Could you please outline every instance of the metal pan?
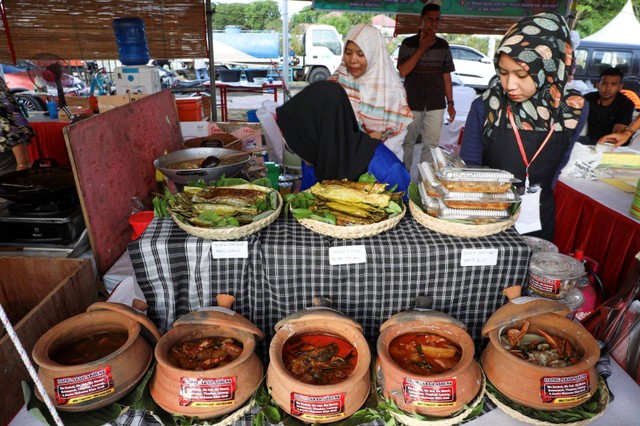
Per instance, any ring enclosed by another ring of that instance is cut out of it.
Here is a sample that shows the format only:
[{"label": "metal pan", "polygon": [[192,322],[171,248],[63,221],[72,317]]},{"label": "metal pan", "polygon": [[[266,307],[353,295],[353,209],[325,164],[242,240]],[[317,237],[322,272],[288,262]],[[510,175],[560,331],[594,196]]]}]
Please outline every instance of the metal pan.
[{"label": "metal pan", "polygon": [[234,163],[215,167],[194,169],[171,169],[166,167],[176,163],[202,158],[205,158],[212,155],[220,157],[241,152],[237,150],[222,148],[189,148],[173,152],[165,155],[155,160],[154,165],[158,169],[166,176],[177,183],[184,185],[192,181],[203,179],[206,183],[217,179],[223,175],[227,177],[235,176],[245,165],[250,160],[250,155],[240,156],[234,158]]},{"label": "metal pan", "polygon": [[0,197],[15,202],[29,204],[37,204],[46,203],[76,192],[76,186],[71,168],[53,167],[33,167],[25,170],[13,172],[0,176]]}]

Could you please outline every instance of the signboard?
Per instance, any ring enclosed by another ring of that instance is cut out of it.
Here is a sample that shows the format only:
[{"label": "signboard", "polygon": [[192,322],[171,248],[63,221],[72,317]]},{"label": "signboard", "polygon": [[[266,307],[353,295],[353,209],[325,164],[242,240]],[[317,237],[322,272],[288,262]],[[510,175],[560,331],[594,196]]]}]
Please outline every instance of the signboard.
[{"label": "signboard", "polygon": [[[528,1],[514,0],[497,1],[449,0],[442,0],[441,11],[442,15],[467,16],[483,16],[522,17],[544,12],[556,12],[564,16],[568,14],[571,0],[532,0]],[[392,13],[409,14],[415,14],[419,15],[424,5],[423,1],[415,0],[313,0],[313,9],[322,10],[364,12],[388,14]]]}]

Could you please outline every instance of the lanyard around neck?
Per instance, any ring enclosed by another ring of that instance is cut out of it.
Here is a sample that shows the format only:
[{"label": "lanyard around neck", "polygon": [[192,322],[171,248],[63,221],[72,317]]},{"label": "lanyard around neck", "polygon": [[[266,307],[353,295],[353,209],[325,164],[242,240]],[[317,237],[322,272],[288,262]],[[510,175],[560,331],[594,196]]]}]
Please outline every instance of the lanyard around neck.
[{"label": "lanyard around neck", "polygon": [[550,130],[542,144],[538,149],[531,160],[528,160],[522,141],[511,110],[510,105],[507,108],[508,117],[518,144],[522,159],[526,167],[525,170],[525,188],[529,188],[529,167],[537,157],[546,145],[550,139],[554,131],[554,121],[552,118],[550,125]]}]

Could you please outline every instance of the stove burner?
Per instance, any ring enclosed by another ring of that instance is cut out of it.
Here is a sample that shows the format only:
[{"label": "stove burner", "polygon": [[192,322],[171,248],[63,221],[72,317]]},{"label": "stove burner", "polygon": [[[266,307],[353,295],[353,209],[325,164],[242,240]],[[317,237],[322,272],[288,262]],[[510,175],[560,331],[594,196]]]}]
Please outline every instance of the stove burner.
[{"label": "stove burner", "polygon": [[79,204],[79,200],[76,193],[69,193],[57,199],[42,203],[20,203],[16,202],[10,203],[7,207],[8,211],[12,216],[21,217],[66,217],[77,208]]}]

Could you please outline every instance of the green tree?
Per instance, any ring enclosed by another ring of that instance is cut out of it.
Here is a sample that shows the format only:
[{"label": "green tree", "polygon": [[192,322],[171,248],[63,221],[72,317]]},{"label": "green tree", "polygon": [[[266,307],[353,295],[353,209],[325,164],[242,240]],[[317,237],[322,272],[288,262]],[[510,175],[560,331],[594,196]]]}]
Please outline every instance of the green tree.
[{"label": "green tree", "polygon": [[215,12],[212,17],[212,27],[216,30],[222,30],[227,26],[231,25],[238,26],[245,30],[281,30],[282,24],[278,4],[275,0],[263,0],[259,1],[255,1],[249,4],[236,3],[224,4],[219,4],[215,6]]},{"label": "green tree", "polygon": [[[606,25],[612,19],[619,13],[628,0],[579,0],[577,7],[577,24],[575,27],[582,39],[583,38],[596,32]],[[640,5],[640,0],[633,0],[632,3],[636,11]],[[621,41],[624,36],[625,35],[621,35]]]},{"label": "green tree", "polygon": [[265,0],[263,1],[256,1],[247,5],[246,9],[247,23],[248,29],[257,30],[274,30],[279,31],[282,27],[282,22],[278,4],[275,0]]},{"label": "green tree", "polygon": [[246,25],[245,9],[247,5],[238,3],[233,3],[231,4],[220,4],[215,6],[215,12],[212,17],[212,28],[215,30],[224,30],[226,26],[234,25],[246,29]]}]

